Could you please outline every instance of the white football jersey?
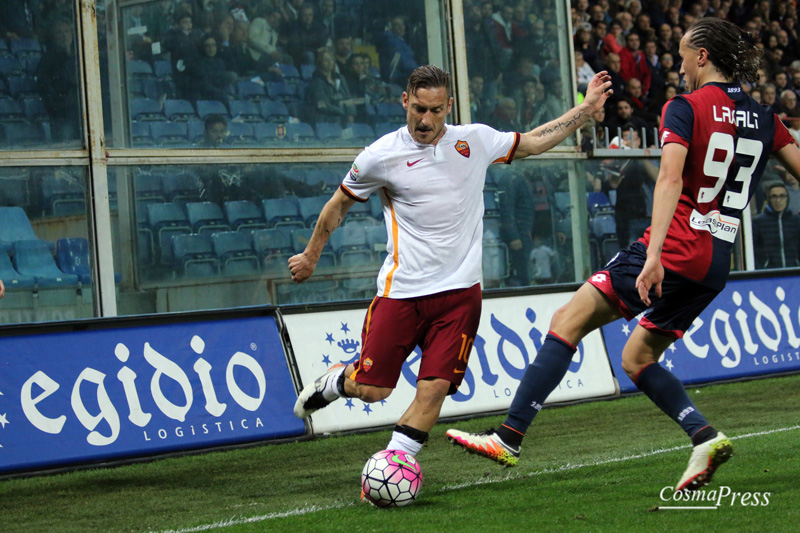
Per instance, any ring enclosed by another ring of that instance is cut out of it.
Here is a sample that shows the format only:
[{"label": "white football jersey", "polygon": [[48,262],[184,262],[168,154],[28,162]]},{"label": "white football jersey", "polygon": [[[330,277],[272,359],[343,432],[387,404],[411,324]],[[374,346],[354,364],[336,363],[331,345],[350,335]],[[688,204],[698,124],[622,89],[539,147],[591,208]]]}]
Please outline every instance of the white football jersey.
[{"label": "white football jersey", "polygon": [[407,298],[428,295],[454,289],[467,288],[481,281],[483,223],[483,191],[487,167],[493,163],[511,163],[519,143],[520,133],[503,133],[481,124],[460,126],[446,125],[446,132],[435,146],[416,143],[405,126],[380,138],[358,156],[341,186],[342,191],[356,201],[366,202],[370,194],[378,191],[388,232],[387,257],[378,276],[378,296],[393,298]]}]

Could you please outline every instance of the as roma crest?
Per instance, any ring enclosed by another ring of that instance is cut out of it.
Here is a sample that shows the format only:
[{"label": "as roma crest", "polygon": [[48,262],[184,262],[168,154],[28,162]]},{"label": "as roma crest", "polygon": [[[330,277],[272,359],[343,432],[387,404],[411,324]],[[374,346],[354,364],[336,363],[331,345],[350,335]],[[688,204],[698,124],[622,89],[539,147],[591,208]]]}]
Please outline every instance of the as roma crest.
[{"label": "as roma crest", "polygon": [[368,371],[372,369],[373,361],[369,358],[365,358],[361,365],[365,373],[370,372]]},{"label": "as roma crest", "polygon": [[470,150],[469,146],[467,142],[459,139],[455,146],[456,150],[463,156],[469,158],[470,154]]}]

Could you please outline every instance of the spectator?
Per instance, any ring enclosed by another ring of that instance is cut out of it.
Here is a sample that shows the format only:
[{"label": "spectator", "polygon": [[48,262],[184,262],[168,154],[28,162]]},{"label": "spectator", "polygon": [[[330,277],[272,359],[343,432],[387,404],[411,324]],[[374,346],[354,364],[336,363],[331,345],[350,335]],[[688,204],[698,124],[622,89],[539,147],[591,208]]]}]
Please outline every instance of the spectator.
[{"label": "spectator", "polygon": [[575,36],[575,50],[581,52],[584,60],[592,71],[599,70],[599,58],[596,45],[593,40],[592,35],[592,29],[590,23],[582,23],[578,29]]},{"label": "spectator", "polygon": [[234,19],[232,15],[224,12],[219,16],[214,32],[214,36],[217,41],[218,47],[220,51],[226,49],[230,44],[230,40],[234,27]]},{"label": "spectator", "polygon": [[647,130],[648,126],[647,122],[634,114],[634,106],[630,100],[626,97],[622,97],[616,103],[616,113],[612,116],[607,118],[606,124],[609,129],[609,134],[612,138],[619,135],[619,130],[626,130],[632,127],[637,131],[637,140],[640,140],[639,133],[643,129]]},{"label": "spectator", "polygon": [[643,97],[642,92],[642,84],[638,79],[632,78],[626,82],[624,95],[633,107],[634,115],[644,120],[647,125],[647,136],[649,137],[658,124],[658,114],[661,109],[653,110],[650,106],[650,100]]},{"label": "spectator", "polygon": [[684,85],[679,73],[673,70],[671,70],[666,72],[666,83],[674,85],[679,88],[679,93],[682,93],[684,89]]},{"label": "spectator", "polygon": [[177,90],[180,95],[185,96],[191,92],[190,82],[186,72],[188,64],[196,59],[198,55],[198,46],[202,37],[202,32],[194,28],[192,16],[189,12],[180,10],[175,16],[175,27],[169,30],[164,37],[163,44],[164,50],[170,54],[170,59]]},{"label": "spectator", "polygon": [[250,53],[254,60],[266,64],[271,64],[284,62],[284,55],[279,48],[279,32],[281,21],[281,16],[280,11],[270,9],[268,4],[261,4],[256,11],[256,16],[250,25],[249,40]]},{"label": "spectator", "polygon": [[[606,58],[605,65],[612,82],[611,89],[613,90],[613,94],[617,97],[623,93],[625,83],[620,73],[621,60],[619,55],[610,52]],[[606,105],[609,106],[613,105],[613,101]]]},{"label": "spectator", "polygon": [[333,50],[337,72],[343,72],[346,68],[348,60],[354,52],[353,49],[353,37],[348,34],[340,34],[334,41],[334,46]]},{"label": "spectator", "polygon": [[785,89],[781,94],[780,98],[781,110],[781,118],[798,144],[800,144],[800,106],[797,105],[797,96],[793,90]]},{"label": "spectator", "polygon": [[246,21],[236,21],[232,30],[228,47],[219,52],[220,59],[222,59],[227,71],[236,73],[239,77],[248,78],[257,75],[261,69],[259,63],[254,59],[250,52],[249,45],[249,23]]},{"label": "spectator", "polygon": [[352,102],[355,107],[355,121],[365,123],[371,122],[373,120],[367,108],[367,104],[374,103],[382,100],[385,94],[378,80],[369,75],[368,71],[370,63],[369,55],[364,54],[352,54],[347,63],[343,76],[348,88]]},{"label": "spectator", "polygon": [[227,123],[226,119],[222,116],[217,114],[212,114],[207,116],[204,122],[204,133],[202,141],[197,145],[202,148],[220,148],[222,145],[228,132]]},{"label": "spectator", "polygon": [[656,42],[658,55],[662,55],[668,53],[673,54],[677,54],[677,50],[672,38],[672,27],[667,23],[660,25],[658,29]]},{"label": "spectator", "polygon": [[535,208],[533,196],[528,179],[520,173],[508,173],[511,174],[502,180],[499,195],[500,225],[500,238],[508,247],[510,268],[511,272],[506,284],[510,286],[525,286],[530,285],[529,269],[529,260],[533,247],[532,234],[535,216]]},{"label": "spectator", "polygon": [[314,7],[305,4],[300,10],[300,16],[295,22],[287,24],[285,33],[287,36],[287,51],[296,65],[314,63],[314,51],[324,46],[331,44],[328,38],[324,25],[315,19]]},{"label": "spectator", "polygon": [[39,3],[27,0],[8,0],[0,3],[0,38],[11,40],[17,40],[21,38],[34,38],[33,29],[39,22],[36,18],[36,8]]},{"label": "spectator", "polygon": [[770,83],[766,83],[760,87],[762,96],[762,105],[767,105],[773,108],[776,113],[779,112],[778,107],[777,97],[777,93],[776,89],[774,85]]},{"label": "spectator", "polygon": [[486,98],[492,98],[497,92],[498,78],[499,72],[494,60],[491,38],[486,28],[485,20],[482,16],[480,7],[474,3],[466,12],[465,29],[467,66],[470,77],[475,76],[480,77],[483,81]]},{"label": "spectator", "polygon": [[762,96],[761,89],[760,89],[756,87],[751,90],[750,95],[754,100],[760,104],[762,101]]},{"label": "spectator", "polygon": [[502,97],[497,103],[491,120],[490,125],[499,131],[508,132],[522,131],[522,126],[517,116],[517,105],[515,100],[510,97]]},{"label": "spectator", "polygon": [[486,124],[489,119],[490,112],[487,108],[489,100],[484,96],[485,82],[483,77],[477,75],[470,77],[469,84],[470,111],[471,123],[481,123]]},{"label": "spectator", "polygon": [[607,34],[607,23],[601,20],[601,21],[592,21],[592,39],[594,43],[595,53],[598,59],[598,63],[602,64],[603,58],[607,55],[603,53],[604,40]]},{"label": "spectator", "polygon": [[[605,107],[593,113],[592,117],[584,126],[581,130],[582,137],[581,144],[581,150],[587,152],[595,148],[606,148],[606,142],[605,129],[604,125],[606,114]],[[591,190],[595,190],[594,185]]]},{"label": "spectator", "polygon": [[236,81],[236,73],[226,71],[225,63],[217,55],[217,46],[216,39],[213,35],[209,34],[201,40],[201,51],[198,57],[189,63],[186,72],[189,85],[185,98],[193,101],[200,100],[216,100],[227,104],[229,97],[228,86]]},{"label": "spectator", "polygon": [[52,25],[46,48],[37,68],[36,75],[38,90],[50,119],[53,140],[57,142],[75,141],[80,139],[81,127],[81,106],[79,87],[78,60],[76,53],[73,24],[66,20],[59,20]]},{"label": "spectator", "polygon": [[651,21],[650,16],[644,13],[640,13],[636,18],[636,23],[633,31],[639,35],[641,42],[645,42],[656,38],[656,30],[651,25]]},{"label": "spectator", "polygon": [[527,34],[514,20],[514,8],[509,4],[503,4],[501,8],[491,16],[492,28],[491,35],[499,70],[503,72],[510,66],[513,53],[518,42],[525,38]]},{"label": "spectator", "polygon": [[800,266],[800,217],[787,209],[789,196],[785,185],[775,181],[767,186],[767,202],[764,212],[753,218],[753,242],[755,247],[756,269],[774,268],[786,268]]},{"label": "spectator", "polygon": [[335,71],[335,59],[333,53],[329,50],[324,48],[317,51],[316,58],[316,67],[306,90],[306,116],[308,121],[313,123],[326,122],[338,123],[343,126],[354,121],[356,112],[346,81]]},{"label": "spectator", "polygon": [[608,27],[608,32],[603,39],[603,46],[601,50],[601,55],[606,57],[612,53],[619,55],[622,51],[624,47],[621,42],[624,42],[622,24],[616,19],[612,21]]},{"label": "spectator", "polygon": [[651,78],[650,73],[645,56],[640,49],[640,39],[638,35],[634,33],[629,33],[626,38],[626,46],[620,53],[621,64],[620,69],[620,73],[624,81],[626,82],[632,78],[637,78],[642,84],[642,94],[647,95],[651,84]]},{"label": "spectator", "polygon": [[[646,159],[627,159],[619,171],[613,171],[603,186],[603,191],[608,195],[611,190],[616,190],[615,217],[618,241],[621,249],[627,248],[630,243],[644,233],[645,229],[650,225],[650,214],[652,210],[653,193],[658,172],[657,167],[650,161]],[[638,131],[633,123],[623,125],[623,146],[635,149],[641,148],[641,143]]]},{"label": "spectator", "polygon": [[531,57],[527,55],[518,55],[516,59],[514,70],[503,74],[503,80],[504,94],[519,100],[522,91],[522,87],[525,81],[531,78],[539,76],[539,69]]},{"label": "spectator", "polygon": [[576,50],[575,53],[575,65],[578,88],[580,92],[582,85],[584,88],[591,81],[595,74],[594,69],[585,61],[584,56],[580,51]]},{"label": "spectator", "polygon": [[382,33],[379,40],[379,57],[381,76],[385,82],[401,85],[406,81],[412,71],[418,66],[412,48],[405,39],[406,33],[406,24],[403,17],[398,16],[390,19],[388,30]]},{"label": "spectator", "polygon": [[524,81],[522,89],[520,110],[520,120],[523,130],[527,132],[532,124],[535,128],[535,125],[545,123],[555,117],[551,116],[551,111],[545,102],[545,90],[543,85],[536,76]]}]

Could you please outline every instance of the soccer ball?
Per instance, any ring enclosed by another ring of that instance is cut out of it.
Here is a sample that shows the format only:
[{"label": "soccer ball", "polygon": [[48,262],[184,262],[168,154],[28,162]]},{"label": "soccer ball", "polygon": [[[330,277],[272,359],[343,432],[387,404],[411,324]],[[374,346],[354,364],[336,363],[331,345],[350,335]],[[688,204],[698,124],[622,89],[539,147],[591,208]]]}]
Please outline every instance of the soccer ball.
[{"label": "soccer ball", "polygon": [[421,487],[422,481],[422,474],[420,465],[414,457],[402,451],[396,450],[383,450],[373,455],[364,466],[361,476],[363,497],[379,507],[399,507],[408,505],[414,501]]}]

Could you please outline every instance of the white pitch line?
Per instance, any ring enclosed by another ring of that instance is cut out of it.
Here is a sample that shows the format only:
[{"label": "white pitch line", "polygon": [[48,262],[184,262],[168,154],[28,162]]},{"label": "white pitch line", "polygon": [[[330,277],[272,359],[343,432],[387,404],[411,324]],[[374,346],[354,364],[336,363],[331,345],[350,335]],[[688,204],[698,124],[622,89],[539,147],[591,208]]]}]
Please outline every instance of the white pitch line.
[{"label": "white pitch line", "polygon": [[[599,466],[644,458],[679,450],[690,448],[690,445],[682,445],[638,454],[586,463],[570,464],[524,473],[511,472],[499,478],[481,479],[454,485],[443,486],[436,491],[448,491],[489,484],[501,483],[506,481],[574,470],[587,467]],[[176,530],[164,530],[159,533],[196,533],[224,527],[260,522],[278,518],[303,515],[315,512],[341,509],[355,505],[354,501],[323,506],[314,505],[309,507],[251,517],[233,518],[214,523]],[[728,438],[735,440],[762,436],[800,429],[800,425],[781,428],[745,434]]]}]

